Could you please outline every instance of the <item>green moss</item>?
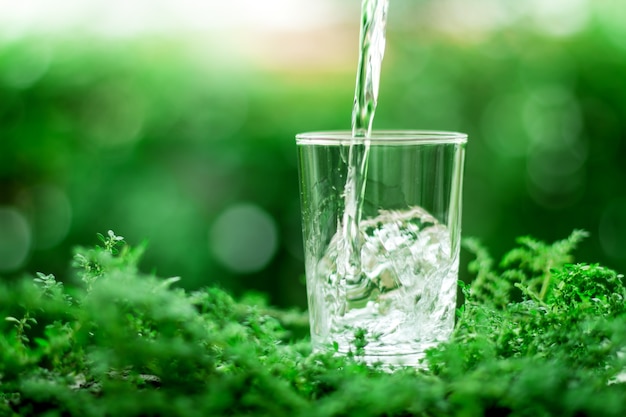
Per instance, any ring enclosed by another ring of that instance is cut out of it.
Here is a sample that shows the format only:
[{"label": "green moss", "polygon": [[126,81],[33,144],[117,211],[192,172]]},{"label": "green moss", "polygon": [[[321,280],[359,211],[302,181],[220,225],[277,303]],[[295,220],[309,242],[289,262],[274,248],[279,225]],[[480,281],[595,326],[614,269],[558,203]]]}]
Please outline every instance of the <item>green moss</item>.
[{"label": "green moss", "polygon": [[359,349],[368,344],[366,332],[355,333],[355,357],[334,357],[332,352],[311,354],[305,312],[274,310],[257,294],[238,301],[217,287],[188,292],[176,287],[177,278],[163,279],[141,273],[137,267],[143,248],[131,248],[113,233],[101,237],[102,247],[76,249],[72,274],[64,286],[51,275],[38,274],[34,279],[0,285],[0,378],[0,415],[13,416],[227,416],[469,416],[492,415],[529,416],[626,416],[626,387],[621,382],[626,342],[625,289],[622,276],[599,265],[572,264],[571,252],[584,234],[576,231],[568,239],[549,245],[526,237],[497,264],[477,241],[466,241],[466,246],[477,255],[470,268],[478,275],[473,284],[464,288],[466,300],[459,312],[454,335],[449,342],[427,353],[428,370],[398,369],[392,372],[359,363]]}]

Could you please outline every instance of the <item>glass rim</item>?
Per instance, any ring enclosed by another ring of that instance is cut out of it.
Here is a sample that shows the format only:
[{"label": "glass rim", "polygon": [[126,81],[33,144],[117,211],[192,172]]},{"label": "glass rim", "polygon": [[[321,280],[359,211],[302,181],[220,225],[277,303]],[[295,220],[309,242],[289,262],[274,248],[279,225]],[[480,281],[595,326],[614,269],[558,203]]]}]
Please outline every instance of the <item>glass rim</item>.
[{"label": "glass rim", "polygon": [[353,136],[351,131],[335,130],[337,131],[321,131],[300,133],[296,135],[296,143],[304,145],[335,145],[355,143],[363,143],[367,141],[371,144],[381,145],[388,144],[463,144],[467,142],[468,135],[464,133],[449,131],[423,130],[374,130],[369,137],[357,137]]}]

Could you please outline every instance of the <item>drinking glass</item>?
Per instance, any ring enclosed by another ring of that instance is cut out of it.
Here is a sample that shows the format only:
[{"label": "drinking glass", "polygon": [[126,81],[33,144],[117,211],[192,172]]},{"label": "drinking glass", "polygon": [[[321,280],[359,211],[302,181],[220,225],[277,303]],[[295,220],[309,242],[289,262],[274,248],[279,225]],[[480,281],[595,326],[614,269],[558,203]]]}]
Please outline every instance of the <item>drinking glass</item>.
[{"label": "drinking glass", "polygon": [[[392,131],[374,131],[368,139],[353,137],[351,133],[339,131],[304,133],[296,135],[305,257],[306,280],[312,344],[314,351],[327,350],[353,355],[368,363],[419,366],[425,350],[449,338],[454,326],[461,231],[461,207],[464,157],[467,135],[453,132],[396,130]],[[352,152],[361,152],[365,161],[363,177],[355,179],[349,168]],[[355,216],[346,216],[349,195],[360,195]],[[348,188],[364,182],[364,193],[347,193]],[[352,233],[346,233],[346,223],[354,219]]]}]

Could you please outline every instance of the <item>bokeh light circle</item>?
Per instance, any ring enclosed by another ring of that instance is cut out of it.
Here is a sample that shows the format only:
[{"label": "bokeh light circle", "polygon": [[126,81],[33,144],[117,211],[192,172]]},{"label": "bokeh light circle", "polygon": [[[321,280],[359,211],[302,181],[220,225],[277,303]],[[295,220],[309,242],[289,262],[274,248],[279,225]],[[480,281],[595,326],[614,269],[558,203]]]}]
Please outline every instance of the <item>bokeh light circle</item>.
[{"label": "bokeh light circle", "polygon": [[22,266],[26,260],[30,251],[31,241],[31,232],[29,224],[23,215],[18,211],[11,207],[0,207],[0,272],[10,272],[16,270]]},{"label": "bokeh light circle", "polygon": [[263,269],[271,260],[276,252],[278,244],[278,235],[276,223],[270,215],[258,206],[247,203],[239,203],[229,207],[218,216],[209,232],[209,246],[216,259],[226,268],[236,273],[251,273]]},{"label": "bokeh light circle", "polygon": [[27,217],[32,229],[32,245],[34,249],[49,249],[54,247],[60,243],[67,235],[70,228],[72,217],[72,208],[68,197],[64,190],[54,185],[46,185],[42,184],[25,190],[21,193],[19,200],[19,207],[24,212]]}]

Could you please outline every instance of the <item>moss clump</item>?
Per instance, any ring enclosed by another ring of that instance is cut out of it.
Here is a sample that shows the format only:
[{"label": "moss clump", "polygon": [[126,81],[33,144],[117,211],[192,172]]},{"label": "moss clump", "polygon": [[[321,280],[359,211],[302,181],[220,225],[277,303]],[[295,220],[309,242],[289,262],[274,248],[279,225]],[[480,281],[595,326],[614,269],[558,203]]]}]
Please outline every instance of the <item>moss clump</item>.
[{"label": "moss clump", "polygon": [[[552,246],[524,237],[495,269],[495,262],[475,240],[465,243],[477,256],[471,267],[478,276],[472,285],[463,287],[467,299],[458,314],[457,327],[451,341],[427,353],[428,370],[398,369],[393,373],[359,363],[357,358],[310,353],[305,313],[271,309],[258,297],[247,297],[238,301],[216,287],[190,293],[174,286],[176,278],[162,279],[141,273],[137,266],[143,248],[131,248],[111,231],[98,247],[76,249],[73,265],[75,287],[66,288],[51,275],[39,274],[33,279],[0,286],[0,410],[0,416],[363,416],[468,416],[491,415],[530,416],[626,416],[626,386],[621,382],[626,342],[625,289],[621,275],[598,265],[571,264],[571,251],[585,234],[578,232]],[[367,344],[367,334],[354,338],[360,345]]]}]

